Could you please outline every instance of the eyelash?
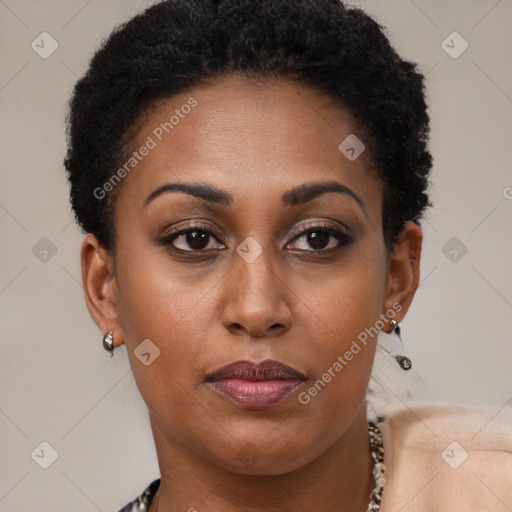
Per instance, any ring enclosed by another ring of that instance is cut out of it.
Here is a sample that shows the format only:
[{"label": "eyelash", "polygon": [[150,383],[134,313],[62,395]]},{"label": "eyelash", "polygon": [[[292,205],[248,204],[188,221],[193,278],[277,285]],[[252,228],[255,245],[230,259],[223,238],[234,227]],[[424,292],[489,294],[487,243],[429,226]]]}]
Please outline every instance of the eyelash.
[{"label": "eyelash", "polygon": [[[337,239],[339,243],[337,246],[326,249],[298,250],[301,252],[330,254],[339,250],[353,243],[354,241],[353,237],[344,232],[329,225],[316,222],[302,227],[292,233],[292,237],[289,243],[311,232],[322,231],[327,233]],[[173,241],[180,236],[196,231],[200,231],[216,238],[218,242],[222,244],[220,241],[221,235],[217,233],[210,228],[199,224],[193,224],[184,229],[178,230],[167,235],[159,240],[160,245],[170,246],[172,251],[180,254],[188,253],[193,254],[207,253],[211,250],[199,249],[201,250],[187,250],[179,249],[173,246]]]}]

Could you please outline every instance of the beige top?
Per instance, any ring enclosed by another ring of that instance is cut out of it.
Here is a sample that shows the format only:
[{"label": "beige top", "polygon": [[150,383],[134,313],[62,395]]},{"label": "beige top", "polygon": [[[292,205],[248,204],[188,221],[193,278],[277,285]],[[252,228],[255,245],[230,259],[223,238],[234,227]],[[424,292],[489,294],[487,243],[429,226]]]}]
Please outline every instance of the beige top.
[{"label": "beige top", "polygon": [[428,402],[422,402],[387,413],[385,421],[378,424],[384,439],[384,458],[386,482],[380,512],[445,512],[504,512],[512,510],[512,406],[493,408],[464,407]]}]

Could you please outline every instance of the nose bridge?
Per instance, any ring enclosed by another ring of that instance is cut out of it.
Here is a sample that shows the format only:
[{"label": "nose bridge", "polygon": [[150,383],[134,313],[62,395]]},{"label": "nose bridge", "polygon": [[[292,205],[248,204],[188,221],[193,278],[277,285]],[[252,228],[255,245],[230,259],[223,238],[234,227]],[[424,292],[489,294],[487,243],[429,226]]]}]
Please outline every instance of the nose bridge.
[{"label": "nose bridge", "polygon": [[286,298],[283,282],[271,247],[266,246],[249,237],[241,243],[234,255],[233,267],[229,277],[231,283],[223,316],[223,321],[226,328],[239,330],[243,329],[253,336],[265,336],[288,327],[291,317]]},{"label": "nose bridge", "polygon": [[248,237],[237,249],[237,259],[234,264],[234,274],[239,286],[239,290],[240,298],[247,302],[255,302],[254,306],[264,298],[267,302],[281,295],[279,290],[281,283],[277,276],[276,271],[275,258],[273,254],[272,247],[266,244],[263,246],[252,237]]}]

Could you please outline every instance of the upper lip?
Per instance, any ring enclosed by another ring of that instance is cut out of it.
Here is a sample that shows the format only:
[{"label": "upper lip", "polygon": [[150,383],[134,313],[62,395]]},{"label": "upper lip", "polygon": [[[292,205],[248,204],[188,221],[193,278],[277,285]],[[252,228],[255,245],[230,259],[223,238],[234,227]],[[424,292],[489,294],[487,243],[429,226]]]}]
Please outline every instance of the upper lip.
[{"label": "upper lip", "polygon": [[209,373],[206,377],[206,382],[213,382],[222,379],[241,379],[255,381],[285,379],[298,379],[303,381],[307,378],[304,373],[276,360],[268,359],[258,363],[245,360],[236,361],[225,365],[213,372]]}]

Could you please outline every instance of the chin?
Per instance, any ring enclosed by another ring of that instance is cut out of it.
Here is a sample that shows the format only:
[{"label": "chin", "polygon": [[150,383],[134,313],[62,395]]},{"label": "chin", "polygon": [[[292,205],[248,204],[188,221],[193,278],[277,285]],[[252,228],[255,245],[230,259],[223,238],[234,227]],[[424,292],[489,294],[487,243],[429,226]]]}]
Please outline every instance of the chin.
[{"label": "chin", "polygon": [[297,443],[285,446],[277,440],[273,443],[253,441],[249,441],[239,443],[235,449],[235,443],[230,443],[229,452],[227,451],[221,454],[215,454],[215,463],[221,466],[225,469],[239,474],[252,475],[261,475],[274,476],[288,473],[302,467],[315,458],[315,454],[309,454],[309,458],[305,453],[307,448]]}]

